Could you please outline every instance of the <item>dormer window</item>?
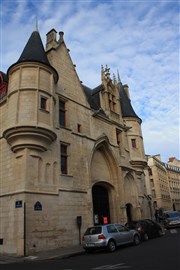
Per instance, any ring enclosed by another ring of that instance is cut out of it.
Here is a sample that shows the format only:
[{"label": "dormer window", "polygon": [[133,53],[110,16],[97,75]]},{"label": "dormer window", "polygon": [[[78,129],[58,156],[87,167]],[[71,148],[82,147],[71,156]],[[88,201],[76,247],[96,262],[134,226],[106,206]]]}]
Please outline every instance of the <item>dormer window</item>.
[{"label": "dormer window", "polygon": [[113,94],[109,93],[108,96],[109,102],[109,106],[110,110],[115,112],[116,108],[115,96]]}]

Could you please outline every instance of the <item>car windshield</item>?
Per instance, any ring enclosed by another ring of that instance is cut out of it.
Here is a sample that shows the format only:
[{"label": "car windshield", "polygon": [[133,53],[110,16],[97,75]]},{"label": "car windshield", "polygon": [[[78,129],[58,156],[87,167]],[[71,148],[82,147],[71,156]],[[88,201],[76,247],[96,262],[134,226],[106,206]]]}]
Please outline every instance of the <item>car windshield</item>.
[{"label": "car windshield", "polygon": [[98,227],[91,227],[86,230],[85,235],[90,235],[101,234],[102,228],[101,226],[96,226]]},{"label": "car windshield", "polygon": [[180,213],[176,212],[170,212],[172,213],[168,213],[165,215],[169,218],[180,217]]}]

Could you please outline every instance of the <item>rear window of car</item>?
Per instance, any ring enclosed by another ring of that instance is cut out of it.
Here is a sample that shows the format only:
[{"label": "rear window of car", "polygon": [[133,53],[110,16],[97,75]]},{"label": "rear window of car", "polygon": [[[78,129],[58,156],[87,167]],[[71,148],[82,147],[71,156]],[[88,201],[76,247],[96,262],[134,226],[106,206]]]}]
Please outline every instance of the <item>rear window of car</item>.
[{"label": "rear window of car", "polygon": [[90,235],[101,234],[102,230],[102,227],[100,226],[96,226],[98,227],[91,227],[86,230],[85,235]]}]

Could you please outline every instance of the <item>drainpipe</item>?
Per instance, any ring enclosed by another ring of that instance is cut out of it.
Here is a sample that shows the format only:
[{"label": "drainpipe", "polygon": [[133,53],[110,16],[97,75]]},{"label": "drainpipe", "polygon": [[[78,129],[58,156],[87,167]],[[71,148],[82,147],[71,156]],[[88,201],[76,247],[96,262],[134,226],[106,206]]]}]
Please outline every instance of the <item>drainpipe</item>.
[{"label": "drainpipe", "polygon": [[26,204],[24,201],[24,258],[26,255]]}]

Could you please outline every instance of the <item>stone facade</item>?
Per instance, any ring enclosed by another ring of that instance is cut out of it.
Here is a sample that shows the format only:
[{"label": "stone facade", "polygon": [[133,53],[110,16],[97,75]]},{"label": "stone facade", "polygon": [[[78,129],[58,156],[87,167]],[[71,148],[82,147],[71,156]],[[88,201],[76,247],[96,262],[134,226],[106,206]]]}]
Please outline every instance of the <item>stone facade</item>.
[{"label": "stone facade", "polygon": [[[141,129],[141,119],[135,114],[130,102],[128,86],[121,83],[120,79],[116,80],[115,76],[111,79],[108,67],[102,67],[100,85],[94,89],[90,89],[82,84],[79,79],[64,40],[62,31],[57,42],[56,38],[56,32],[53,28],[47,35],[46,53],[42,48],[41,40],[37,30],[33,32],[19,60],[7,70],[7,93],[0,101],[0,145],[1,155],[0,160],[1,176],[1,211],[0,252],[19,255],[29,255],[41,250],[45,250],[79,244],[81,235],[89,225],[107,222],[117,222],[126,223],[129,219],[145,218],[150,217],[146,192],[144,170],[147,163],[145,158],[143,140]],[[77,220],[81,219],[80,231],[77,224]]]},{"label": "stone facade", "polygon": [[147,193],[152,199],[152,213],[154,214],[156,208],[164,210],[180,210],[180,170],[179,161],[175,158],[170,158],[168,163],[162,162],[159,154],[154,156],[147,156],[148,162],[148,166],[145,171],[145,177],[146,181]]},{"label": "stone facade", "polygon": [[170,157],[168,163],[165,164],[166,169],[168,177],[169,187],[172,204],[172,209],[175,210],[179,210],[180,212],[180,161],[175,158],[176,157]]}]

